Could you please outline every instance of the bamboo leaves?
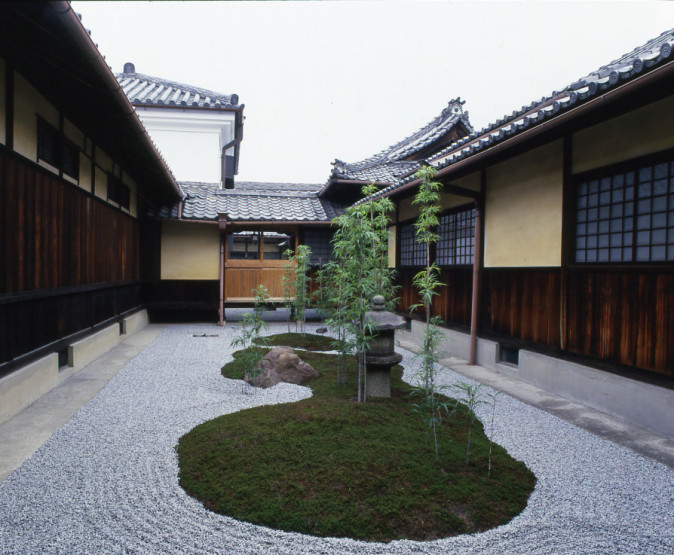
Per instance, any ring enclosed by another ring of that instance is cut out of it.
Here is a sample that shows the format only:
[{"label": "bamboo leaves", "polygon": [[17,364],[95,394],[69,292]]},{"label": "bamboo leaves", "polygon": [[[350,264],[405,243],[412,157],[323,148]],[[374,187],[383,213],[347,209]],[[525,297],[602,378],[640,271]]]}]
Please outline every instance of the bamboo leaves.
[{"label": "bamboo leaves", "polygon": [[439,389],[436,383],[436,365],[439,360],[439,347],[443,334],[436,328],[440,320],[431,316],[432,298],[438,294],[437,289],[443,285],[439,279],[439,268],[431,259],[431,245],[439,239],[436,230],[439,223],[438,216],[440,209],[439,203],[441,183],[432,181],[435,171],[433,167],[423,167],[416,174],[421,180],[417,194],[412,204],[419,207],[419,216],[415,224],[417,241],[426,244],[426,268],[415,275],[413,282],[420,296],[421,304],[415,305],[413,309],[424,306],[426,323],[423,346],[417,357],[421,364],[414,394],[423,398],[415,406],[426,424],[426,434],[430,429],[434,441],[435,459],[439,460],[437,430],[441,424],[443,408],[446,412],[454,412],[448,406],[444,406],[440,400]]},{"label": "bamboo leaves", "polygon": [[[367,185],[362,190],[366,200],[349,207],[344,214],[335,219],[334,223],[337,227],[333,240],[333,253],[336,259],[329,267],[328,273],[332,284],[329,289],[333,299],[334,311],[326,323],[336,331],[343,351],[361,353],[358,359],[358,370],[357,385],[359,402],[367,398],[367,385],[365,381],[365,353],[368,342],[375,331],[367,320],[366,313],[370,308],[372,298],[376,295],[383,295],[391,308],[394,293],[393,271],[387,267],[388,255],[388,235],[389,215],[394,208],[390,199],[374,199],[377,188],[373,185]],[[340,380],[345,377],[340,372]]]}]

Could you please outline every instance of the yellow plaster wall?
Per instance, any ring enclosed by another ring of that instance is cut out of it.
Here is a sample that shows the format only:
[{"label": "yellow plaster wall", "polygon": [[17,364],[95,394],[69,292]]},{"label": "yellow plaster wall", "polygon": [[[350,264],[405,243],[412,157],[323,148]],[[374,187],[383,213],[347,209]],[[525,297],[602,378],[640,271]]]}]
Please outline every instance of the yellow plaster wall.
[{"label": "yellow plaster wall", "polygon": [[219,230],[217,225],[199,224],[170,221],[162,222],[161,255],[161,279],[179,279],[184,280],[219,279],[220,245]]},{"label": "yellow plaster wall", "polygon": [[6,94],[5,90],[6,86],[5,73],[5,64],[4,60],[0,57],[0,143],[5,145],[7,140],[6,133],[6,117],[5,110]]},{"label": "yellow plaster wall", "polygon": [[15,81],[14,102],[15,106],[14,121],[14,150],[31,160],[37,161],[37,115],[39,115],[50,124],[57,128],[59,122],[58,111],[19,74],[15,72]]},{"label": "yellow plaster wall", "polygon": [[398,222],[402,222],[410,219],[414,219],[418,217],[418,210],[417,206],[412,206],[413,197],[409,197],[400,201],[398,207]]},{"label": "yellow plaster wall", "polygon": [[674,147],[674,95],[573,134],[572,171],[576,173],[604,166],[659,151],[668,148]]},{"label": "yellow plaster wall", "polygon": [[491,167],[487,171],[485,218],[485,267],[554,267],[561,265],[562,209],[563,175],[562,168],[562,141],[556,141]]},{"label": "yellow plaster wall", "polygon": [[[473,201],[472,199],[463,196],[440,191],[440,207],[444,210],[464,205]],[[399,216],[398,221],[403,221],[417,218],[419,214],[418,207],[412,205],[413,197],[410,197],[399,202]],[[481,184],[480,173],[476,172],[467,176],[450,182],[451,184],[476,191],[480,191]]]},{"label": "yellow plaster wall", "polygon": [[84,134],[77,128],[68,120],[64,118],[64,129],[63,127],[64,136],[74,144],[80,149],[83,150],[84,146]]},{"label": "yellow plaster wall", "polygon": [[96,166],[95,169],[95,182],[93,191],[95,195],[102,199],[107,200],[107,174],[100,167]]},{"label": "yellow plaster wall", "polygon": [[111,172],[113,168],[112,160],[104,151],[97,147],[95,149],[95,160],[96,164],[106,171]]},{"label": "yellow plaster wall", "polygon": [[463,196],[447,193],[440,193],[440,207],[444,210],[467,204],[473,201],[471,199]]},{"label": "yellow plaster wall", "polygon": [[137,196],[138,187],[135,181],[129,176],[124,172],[122,172],[122,181],[125,185],[129,187],[130,191],[130,203],[129,212],[132,216],[137,217]]},{"label": "yellow plaster wall", "polygon": [[397,243],[396,240],[397,236],[396,231],[396,226],[388,227],[388,268],[395,268],[396,266]]},{"label": "yellow plaster wall", "polygon": [[475,172],[459,179],[453,180],[450,183],[457,186],[479,192],[481,187],[481,183],[480,172]]},{"label": "yellow plaster wall", "polygon": [[91,173],[91,160],[85,156],[83,152],[80,152],[79,159],[79,186],[86,190],[86,191],[92,192]]}]

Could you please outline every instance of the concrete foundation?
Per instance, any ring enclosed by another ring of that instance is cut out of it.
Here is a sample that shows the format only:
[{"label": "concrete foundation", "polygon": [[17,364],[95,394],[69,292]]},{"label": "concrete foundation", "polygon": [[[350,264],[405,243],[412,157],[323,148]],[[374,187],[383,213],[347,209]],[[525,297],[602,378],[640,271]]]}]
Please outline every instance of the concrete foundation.
[{"label": "concrete foundation", "polygon": [[7,421],[30,405],[40,397],[55,387],[59,382],[58,354],[53,353],[36,361],[1,379],[0,380],[0,423]]},{"label": "concrete foundation", "polygon": [[148,314],[146,310],[141,310],[128,317],[123,320],[121,326],[122,326],[122,335],[131,335],[147,326],[149,323],[149,318]]},{"label": "concrete foundation", "polygon": [[[477,353],[477,364],[486,368],[567,399],[582,404],[670,438],[674,439],[674,391],[571,362],[521,349],[517,365],[500,362],[500,346],[497,342],[478,338]],[[440,329],[446,338],[440,347],[449,356],[465,360],[469,358],[470,348],[469,335],[452,330]],[[417,350],[422,343],[424,323],[412,321],[411,331],[398,331],[397,338],[401,346]]]},{"label": "concrete foundation", "polygon": [[68,366],[72,367],[77,372],[94,360],[117,345],[120,341],[120,331],[121,329],[119,324],[113,324],[81,340],[74,343],[68,347]]}]

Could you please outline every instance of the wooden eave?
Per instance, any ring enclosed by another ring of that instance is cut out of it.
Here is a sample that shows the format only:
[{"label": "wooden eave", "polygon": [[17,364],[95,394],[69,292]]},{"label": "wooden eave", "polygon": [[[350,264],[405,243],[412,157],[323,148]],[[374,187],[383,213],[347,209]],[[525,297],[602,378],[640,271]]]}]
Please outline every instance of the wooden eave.
[{"label": "wooden eave", "polygon": [[9,68],[15,69],[70,121],[136,180],[141,194],[152,203],[159,204],[174,202],[182,197],[182,193],[107,64],[68,2],[0,2],[0,54]]}]

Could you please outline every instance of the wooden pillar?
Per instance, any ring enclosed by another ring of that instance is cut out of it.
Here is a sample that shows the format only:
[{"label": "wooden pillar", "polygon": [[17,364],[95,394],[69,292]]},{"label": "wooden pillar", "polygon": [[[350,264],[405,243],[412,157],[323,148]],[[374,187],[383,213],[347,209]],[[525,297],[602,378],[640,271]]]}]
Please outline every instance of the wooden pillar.
[{"label": "wooden pillar", "polygon": [[472,284],[471,323],[470,338],[470,345],[469,364],[476,365],[477,345],[477,338],[479,317],[480,283],[482,263],[482,227],[486,178],[486,172],[482,169],[481,176],[481,196],[475,203],[475,209],[476,213],[475,222],[474,249],[473,277]]},{"label": "wooden pillar", "polygon": [[225,289],[225,248],[227,237],[227,229],[226,222],[227,214],[222,213],[218,215],[219,221],[220,243],[219,283],[219,325],[224,327],[225,323],[224,295]]}]

